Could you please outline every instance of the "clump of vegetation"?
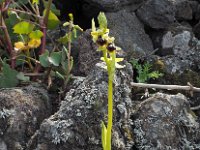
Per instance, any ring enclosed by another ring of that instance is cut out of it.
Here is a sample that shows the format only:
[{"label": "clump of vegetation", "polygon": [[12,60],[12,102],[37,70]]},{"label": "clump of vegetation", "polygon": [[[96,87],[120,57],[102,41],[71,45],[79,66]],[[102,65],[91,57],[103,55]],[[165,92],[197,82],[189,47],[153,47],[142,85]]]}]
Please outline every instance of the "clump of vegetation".
[{"label": "clump of vegetation", "polygon": [[98,17],[99,28],[97,29],[96,30],[94,19],[92,21],[92,30],[91,34],[93,38],[93,40],[98,46],[98,50],[102,52],[103,53],[103,57],[101,57],[101,60],[105,62],[106,66],[104,68],[107,70],[108,74],[108,117],[107,128],[104,123],[103,121],[102,124],[102,145],[104,150],[111,150],[112,127],[113,121],[112,122],[113,117],[113,81],[115,73],[115,69],[117,68],[121,68],[125,67],[117,63],[123,61],[123,58],[116,58],[116,51],[120,49],[116,47],[114,43],[115,38],[109,36],[109,30],[107,27],[107,21],[106,17],[104,13],[100,13]]},{"label": "clump of vegetation", "polygon": [[52,76],[60,78],[64,80],[62,90],[64,90],[64,88],[68,82],[70,77],[70,73],[73,65],[73,59],[71,56],[71,46],[72,40],[77,37],[76,30],[82,30],[78,25],[74,25],[73,20],[73,14],[68,15],[70,19],[69,22],[64,23],[64,26],[68,27],[68,31],[64,37],[62,37],[58,40],[63,46],[63,48],[59,49],[58,48],[46,49],[47,30],[54,30],[60,25],[60,21],[57,16],[60,15],[60,11],[56,8],[52,1],[52,0],[43,1],[35,0],[25,0],[21,1],[7,0],[0,0],[0,16],[1,20],[0,24],[1,34],[6,38],[0,37],[0,47],[1,45],[0,54],[0,77],[1,81],[0,83],[0,87],[15,87],[21,80],[26,82],[31,79],[36,80],[40,78],[41,81],[41,73],[44,81],[48,81],[48,86],[51,86],[52,82]]},{"label": "clump of vegetation", "polygon": [[145,83],[150,79],[156,79],[163,76],[163,74],[158,71],[152,71],[152,65],[148,62],[147,62],[142,65],[143,64],[139,64],[139,62],[137,60],[133,59],[132,59],[131,63],[136,70],[137,70],[138,76],[136,77],[137,81],[137,82],[141,83]]}]

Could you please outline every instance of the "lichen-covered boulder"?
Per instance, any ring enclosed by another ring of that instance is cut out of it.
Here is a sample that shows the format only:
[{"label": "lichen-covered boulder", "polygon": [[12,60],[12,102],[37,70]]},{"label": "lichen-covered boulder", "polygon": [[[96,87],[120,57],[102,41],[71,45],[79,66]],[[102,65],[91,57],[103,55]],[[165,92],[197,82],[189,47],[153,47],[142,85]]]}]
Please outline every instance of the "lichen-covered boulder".
[{"label": "lichen-covered boulder", "polygon": [[[89,73],[88,77],[81,77],[76,79],[73,84],[71,89],[66,95],[65,100],[61,102],[60,109],[56,113],[46,120],[41,124],[39,132],[34,141],[36,141],[32,148],[44,150],[64,150],[68,149],[77,150],[102,150],[101,139],[101,121],[106,121],[107,115],[107,72],[99,67],[95,65],[95,69]],[[113,139],[112,144],[113,150],[126,150],[131,149],[132,144],[132,134],[129,122],[132,104],[131,97],[130,99],[131,93],[130,83],[132,80],[132,70],[130,64],[126,64],[126,68],[117,71],[114,82],[114,88],[115,86],[114,95],[114,114],[113,129],[112,133]]]},{"label": "lichen-covered boulder", "polygon": [[171,95],[160,93],[156,93],[156,94],[142,102],[137,106],[133,120],[134,124],[134,136],[136,140],[136,144],[138,149],[146,149],[144,150],[152,149],[156,150],[173,149],[200,149],[199,135],[200,137],[199,127],[199,123],[195,121],[197,120],[194,114],[191,110],[188,103],[187,99],[184,95],[180,94],[175,95]]},{"label": "lichen-covered boulder", "polygon": [[48,96],[47,92],[43,87],[36,84],[34,86],[33,84],[28,86],[16,88],[10,88],[0,89],[0,149],[3,150],[22,150],[26,149],[27,144],[29,140],[31,137],[39,127],[41,122],[51,114],[51,102]]},{"label": "lichen-covered boulder", "polygon": [[137,11],[137,15],[140,20],[146,25],[152,27],[150,28],[159,29],[164,29],[168,27],[173,23],[174,23],[175,19],[175,7],[173,3],[173,1],[169,0],[147,0]]}]

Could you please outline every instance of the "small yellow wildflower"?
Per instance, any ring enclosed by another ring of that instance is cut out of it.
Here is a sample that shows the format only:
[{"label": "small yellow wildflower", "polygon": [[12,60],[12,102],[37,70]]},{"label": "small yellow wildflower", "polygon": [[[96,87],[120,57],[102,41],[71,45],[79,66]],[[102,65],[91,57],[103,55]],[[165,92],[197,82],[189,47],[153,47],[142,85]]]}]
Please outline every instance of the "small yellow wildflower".
[{"label": "small yellow wildflower", "polygon": [[19,41],[19,42],[14,43],[14,48],[16,51],[20,51],[28,49],[27,48],[27,47],[24,42]]},{"label": "small yellow wildflower", "polygon": [[38,48],[40,46],[41,42],[41,40],[39,39],[31,39],[28,43],[28,47],[31,48]]}]

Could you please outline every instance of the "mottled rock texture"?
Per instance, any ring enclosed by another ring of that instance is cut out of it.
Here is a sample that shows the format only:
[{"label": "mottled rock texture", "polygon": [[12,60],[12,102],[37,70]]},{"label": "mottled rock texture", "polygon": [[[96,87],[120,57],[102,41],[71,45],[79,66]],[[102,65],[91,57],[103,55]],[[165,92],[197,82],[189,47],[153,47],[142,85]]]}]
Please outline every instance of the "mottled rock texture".
[{"label": "mottled rock texture", "polygon": [[32,135],[34,135],[34,134],[39,127],[41,122],[51,114],[51,103],[46,90],[42,87],[38,85],[30,85],[20,88],[0,89],[0,149],[3,150],[22,150],[26,149],[27,144]]},{"label": "mottled rock texture", "polygon": [[161,0],[163,1],[157,0],[147,0],[137,11],[137,15],[140,20],[146,25],[150,26],[151,28],[160,29],[166,28],[170,26],[175,20],[175,7],[172,1],[168,0]]},{"label": "mottled rock texture", "polygon": [[134,135],[138,149],[152,149],[156,150],[167,149],[200,149],[200,143],[196,142],[199,138],[200,133],[199,131],[199,124],[196,120],[194,113],[190,110],[189,103],[186,97],[181,94],[173,95],[169,95],[161,93],[158,93],[140,103],[137,107],[134,118]]},{"label": "mottled rock texture", "polygon": [[135,52],[136,53],[138,52],[143,54],[146,53],[151,53],[153,50],[153,45],[151,40],[149,36],[145,33],[144,26],[137,17],[134,12],[129,12],[126,10],[121,10],[121,11],[110,13],[106,13],[106,14],[108,21],[108,27],[110,30],[111,35],[115,37],[115,39],[116,45],[120,46],[127,54],[128,55]]}]

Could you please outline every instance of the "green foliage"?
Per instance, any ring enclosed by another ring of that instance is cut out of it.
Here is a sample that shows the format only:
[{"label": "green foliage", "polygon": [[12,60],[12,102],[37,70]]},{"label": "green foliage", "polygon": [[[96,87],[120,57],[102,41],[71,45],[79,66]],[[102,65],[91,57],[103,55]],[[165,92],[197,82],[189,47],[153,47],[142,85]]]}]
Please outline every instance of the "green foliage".
[{"label": "green foliage", "polygon": [[39,60],[42,66],[45,67],[51,67],[52,65],[56,67],[58,67],[60,65],[62,56],[62,52],[53,52],[49,54],[49,51],[45,51],[45,53],[43,53],[43,54],[39,56]]},{"label": "green foliage", "polygon": [[39,39],[43,36],[43,32],[42,32],[39,30],[34,30],[36,31],[32,31],[29,35],[29,38],[34,39]]},{"label": "green foliage", "polygon": [[[29,77],[24,75],[27,71],[27,75],[32,72],[39,73],[38,64],[42,64],[42,66],[48,69],[50,67],[57,67],[61,65],[62,55],[63,52],[58,50],[50,53],[45,51],[47,29],[50,30],[54,29],[61,23],[56,15],[60,15],[60,11],[56,9],[55,5],[53,5],[52,0],[45,0],[41,1],[37,0],[20,0],[10,1],[0,0],[1,5],[2,7],[0,9],[5,11],[1,11],[1,25],[3,30],[0,31],[1,34],[3,34],[4,40],[6,46],[2,48],[0,56],[4,59],[10,61],[10,67],[5,62],[1,64],[0,73],[1,80],[0,85],[2,87],[8,87],[15,86],[21,81],[28,81]],[[40,6],[40,2],[43,2],[44,9]],[[19,74],[15,69],[16,67],[19,71]],[[40,49],[39,52],[36,52],[36,49]],[[41,56],[37,55],[41,53]],[[38,78],[38,76],[35,77]]]},{"label": "green foliage", "polygon": [[[47,25],[48,29],[52,30],[56,28],[60,23],[60,21],[56,15],[50,10],[48,18],[48,24]],[[44,11],[44,15],[42,16],[45,16],[46,12],[46,8]]]},{"label": "green foliage", "polygon": [[28,34],[33,31],[34,27],[34,25],[26,21],[23,21],[18,23],[13,27],[14,33],[21,34]]},{"label": "green foliage", "polygon": [[18,72],[16,70],[12,69],[11,69],[9,65],[2,61],[1,64],[1,66],[2,70],[1,68],[0,79],[0,88],[7,88],[16,86],[19,82],[17,78],[17,76]]},{"label": "green foliage", "polygon": [[155,79],[163,76],[163,74],[157,71],[151,71],[152,67],[153,66],[149,63],[148,62],[143,65],[139,64],[137,60],[133,59],[131,62],[131,63],[136,70],[137,70],[138,76],[136,78],[139,83],[144,83],[148,81],[150,79]]}]

